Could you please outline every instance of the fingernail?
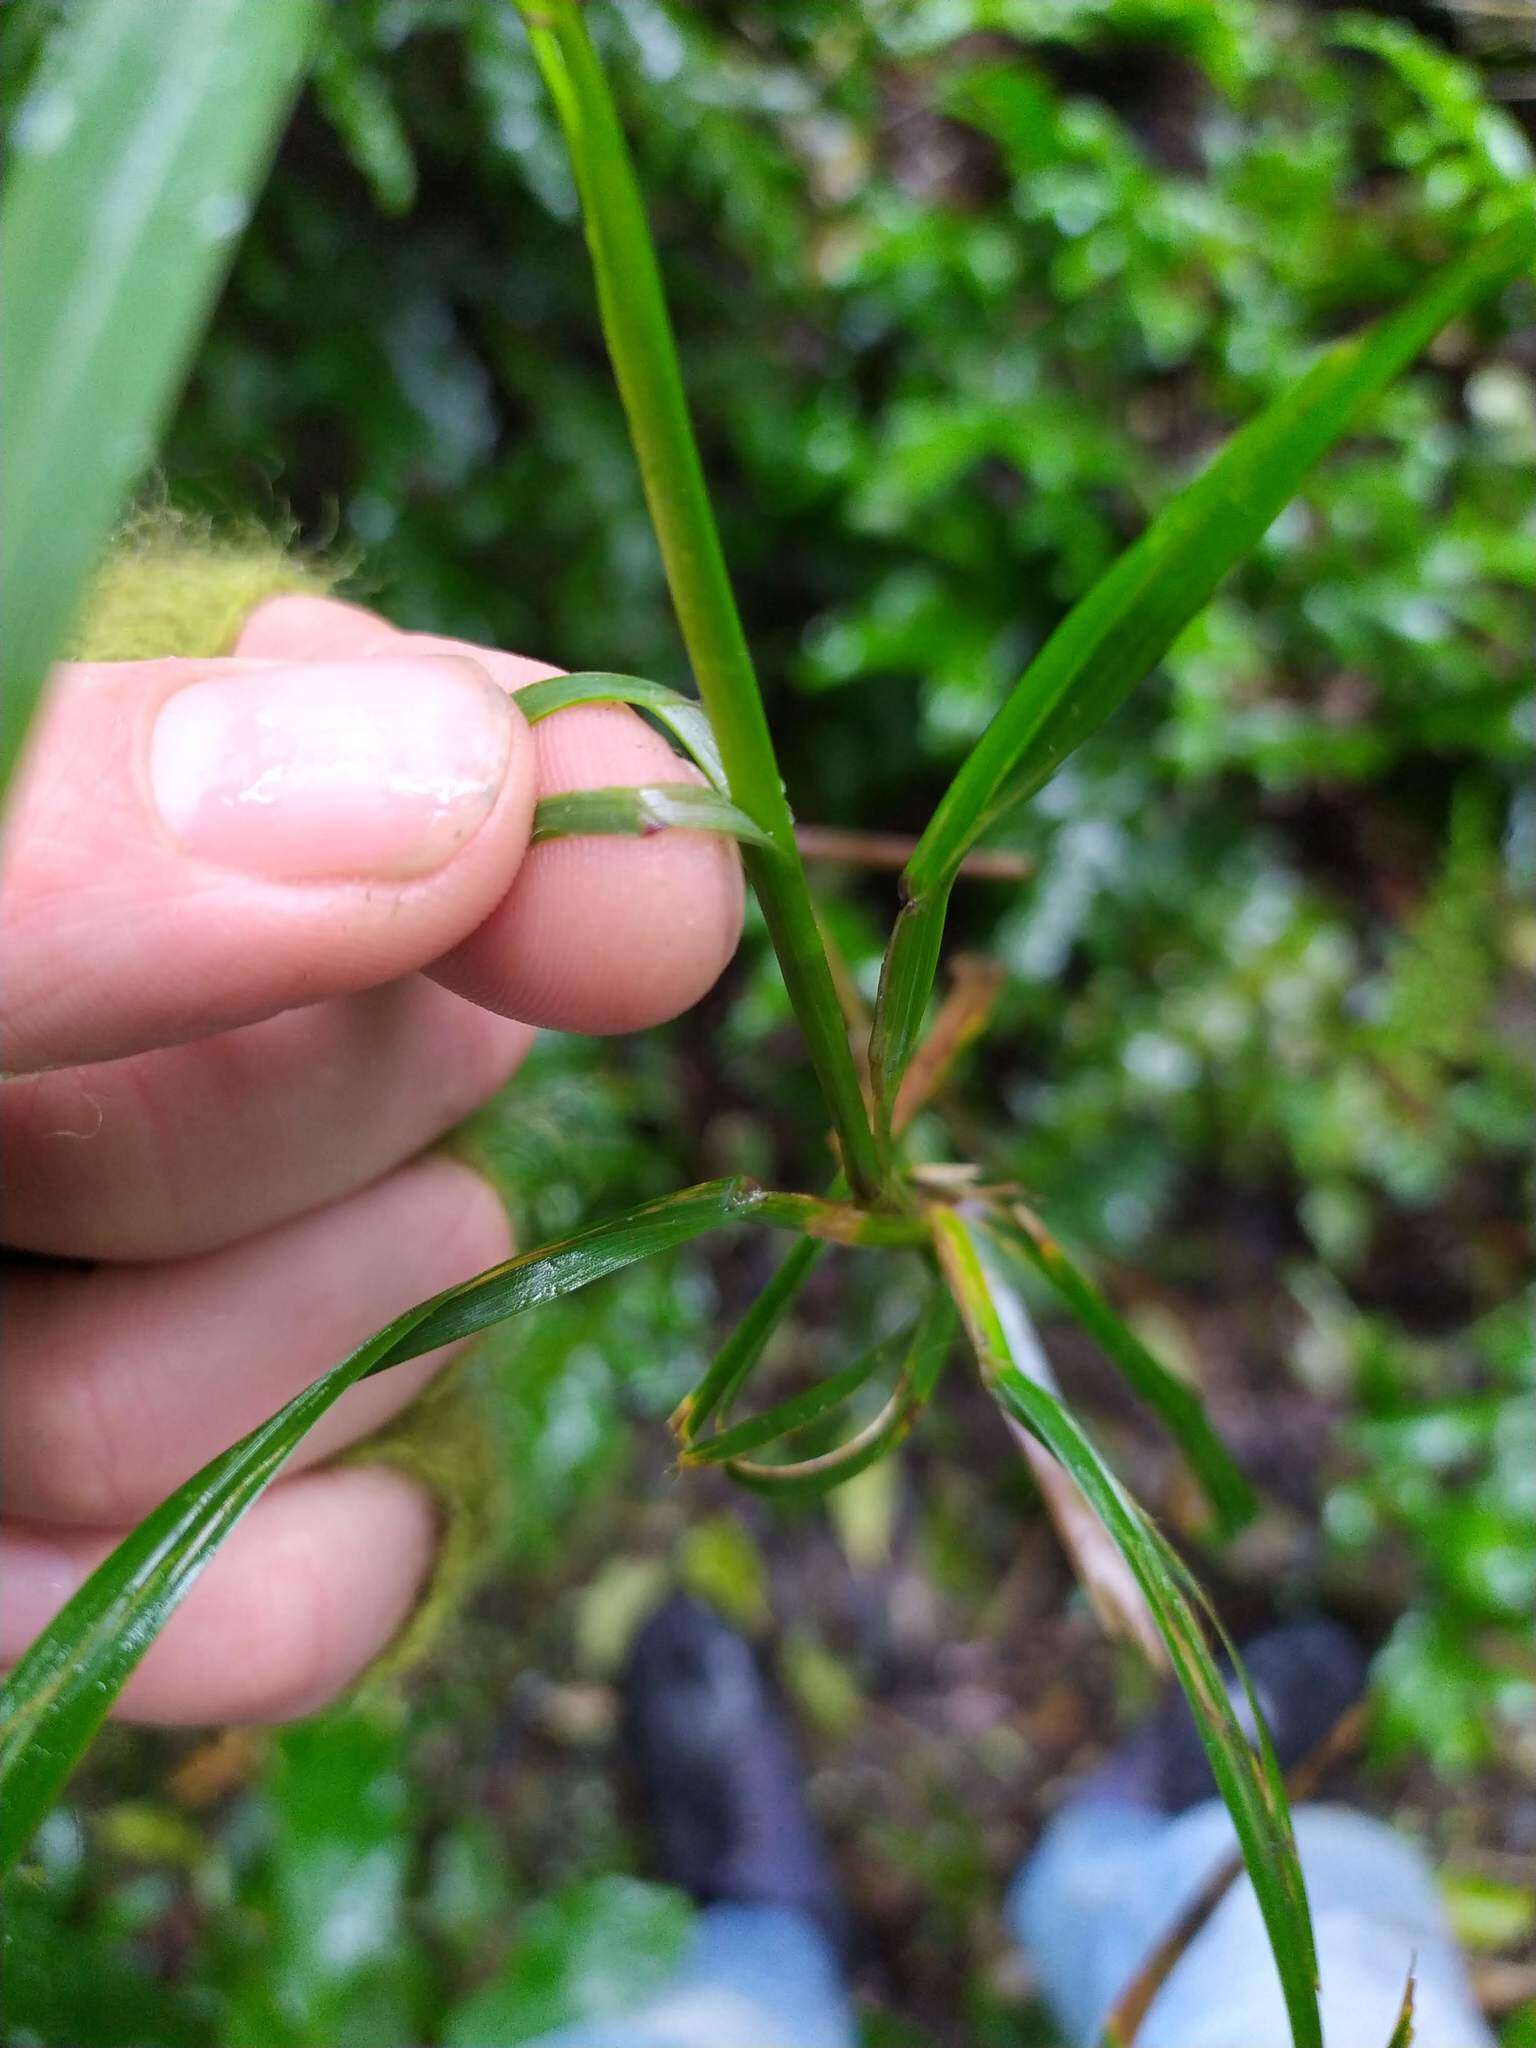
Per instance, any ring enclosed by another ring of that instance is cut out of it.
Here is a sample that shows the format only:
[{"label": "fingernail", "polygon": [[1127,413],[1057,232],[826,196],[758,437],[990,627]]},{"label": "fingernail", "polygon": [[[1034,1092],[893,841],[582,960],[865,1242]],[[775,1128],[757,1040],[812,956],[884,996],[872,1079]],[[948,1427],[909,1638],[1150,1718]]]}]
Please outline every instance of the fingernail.
[{"label": "fingernail", "polygon": [[163,702],[149,743],[149,781],[163,823],[187,852],[225,867],[277,880],[332,878],[411,879],[437,871],[482,823],[497,799],[511,749],[514,718],[507,696],[468,658],[435,656],[254,667],[244,664],[186,685]]}]

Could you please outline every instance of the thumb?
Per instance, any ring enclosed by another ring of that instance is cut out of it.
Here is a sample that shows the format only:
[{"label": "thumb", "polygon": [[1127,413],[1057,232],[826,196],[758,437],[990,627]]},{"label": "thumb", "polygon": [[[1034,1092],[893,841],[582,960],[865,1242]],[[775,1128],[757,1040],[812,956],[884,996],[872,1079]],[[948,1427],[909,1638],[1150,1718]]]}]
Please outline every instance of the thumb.
[{"label": "thumb", "polygon": [[507,694],[467,656],[392,651],[331,661],[183,660],[65,666],[56,672],[9,811],[0,904],[7,968],[0,1028],[0,1066],[12,1073],[113,1058],[230,1029],[293,1007],[383,983],[432,961],[475,929],[504,896],[526,848],[536,790],[533,736]]}]

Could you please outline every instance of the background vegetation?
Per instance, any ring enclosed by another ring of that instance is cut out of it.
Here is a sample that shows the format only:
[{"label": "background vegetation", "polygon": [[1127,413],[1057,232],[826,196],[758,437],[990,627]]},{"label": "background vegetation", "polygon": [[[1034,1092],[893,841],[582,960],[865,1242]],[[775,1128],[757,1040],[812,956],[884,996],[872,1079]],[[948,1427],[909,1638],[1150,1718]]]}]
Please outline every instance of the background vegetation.
[{"label": "background vegetation", "polygon": [[[961,1079],[953,1110],[978,1158],[1032,1188],[1145,1331],[1194,1376],[1267,1505],[1257,1527],[1206,1569],[1239,1627],[1320,1599],[1379,1644],[1374,1731],[1355,1791],[1427,1840],[1513,2043],[1536,2041],[1536,1751],[1536,1433],[1528,1304],[1536,803],[1525,769],[1536,526],[1536,324],[1530,291],[1446,333],[1185,637],[1163,671],[1008,829],[1036,878],[965,889],[955,931],[1008,967],[999,1025]],[[916,828],[1027,655],[1167,493],[1327,337],[1394,298],[1475,226],[1483,197],[1531,176],[1529,24],[1481,10],[1475,47],[1449,12],[1352,14],[1244,0],[943,0],[690,7],[621,0],[608,22],[730,552],[800,818],[895,832]],[[13,1889],[6,2038],[19,2045],[511,2043],[662,1968],[686,1909],[651,1885],[612,1770],[613,1671],[632,1616],[676,1572],[776,1642],[866,1945],[857,1965],[871,2042],[1020,2044],[1047,2038],[1002,1952],[999,1893],[1058,1789],[1139,1702],[1082,1607],[1016,1460],[969,1395],[949,1393],[907,1457],[798,1516],[668,1473],[662,1420],[769,1253],[740,1247],[644,1266],[491,1342],[482,1359],[512,1487],[504,1560],[406,1708],[365,1703],[275,1738],[113,1738]],[[396,618],[587,666],[686,681],[595,321],[563,155],[512,9],[479,0],[352,0],[284,146],[165,456],[166,491],[191,510],[294,522],[300,542],[359,560],[355,589]],[[478,1133],[531,1241],[635,1199],[736,1168],[808,1186],[823,1161],[821,1122],[766,946],[755,932],[715,998],[672,1031],[610,1046],[551,1041]],[[1060,1370],[1100,1411],[1140,1494],[1176,1532],[1193,1519],[1177,1473],[1064,1333]],[[889,880],[824,869],[828,919],[867,984]],[[826,1267],[782,1353],[791,1374],[836,1319],[881,1316],[848,1260]],[[0,30],[11,93],[56,7],[30,5]]]}]

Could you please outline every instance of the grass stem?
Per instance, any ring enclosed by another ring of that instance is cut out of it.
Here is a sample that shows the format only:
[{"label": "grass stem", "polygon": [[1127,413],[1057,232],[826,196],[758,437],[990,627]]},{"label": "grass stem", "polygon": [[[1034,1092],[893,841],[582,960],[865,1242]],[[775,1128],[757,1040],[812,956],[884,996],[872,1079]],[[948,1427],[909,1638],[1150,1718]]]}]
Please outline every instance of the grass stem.
[{"label": "grass stem", "polygon": [[718,741],[731,798],[765,833],[769,846],[742,850],[832,1119],[850,1185],[866,1201],[879,1196],[885,1179],[816,921],[756,677],[733,595],[688,412],[671,326],[644,206],[612,95],[576,0],[518,0],[568,144],[577,183],[605,335],[674,605],[703,702]]}]

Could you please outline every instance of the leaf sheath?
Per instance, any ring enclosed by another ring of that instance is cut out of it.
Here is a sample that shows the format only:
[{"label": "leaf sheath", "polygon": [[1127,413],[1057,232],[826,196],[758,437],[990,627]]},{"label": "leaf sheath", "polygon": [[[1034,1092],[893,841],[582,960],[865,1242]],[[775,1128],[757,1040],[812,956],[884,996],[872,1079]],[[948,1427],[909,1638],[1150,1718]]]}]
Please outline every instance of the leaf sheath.
[{"label": "leaf sheath", "polygon": [[649,679],[605,672],[575,672],[526,685],[517,692],[517,706],[530,725],[571,706],[592,703],[624,703],[648,712],[686,751],[717,791],[727,793],[725,773],[713,732],[700,703]]}]

